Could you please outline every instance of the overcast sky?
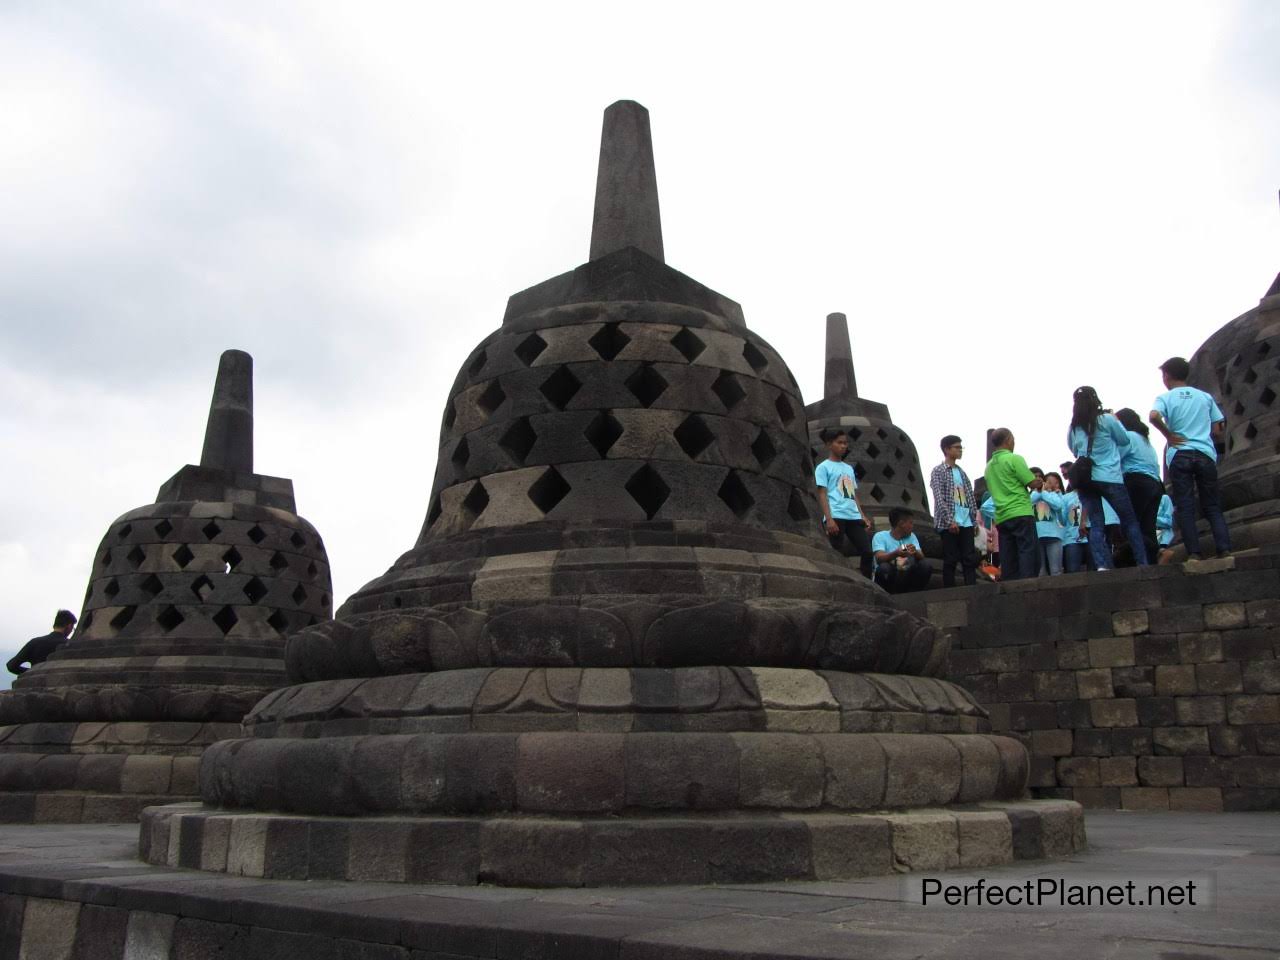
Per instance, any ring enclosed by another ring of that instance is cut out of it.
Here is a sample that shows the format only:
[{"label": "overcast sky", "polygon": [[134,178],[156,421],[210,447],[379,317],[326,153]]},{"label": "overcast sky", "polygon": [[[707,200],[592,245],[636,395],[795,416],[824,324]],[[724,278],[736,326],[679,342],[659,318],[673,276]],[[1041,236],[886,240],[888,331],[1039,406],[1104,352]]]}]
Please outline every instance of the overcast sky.
[{"label": "overcast sky", "polygon": [[294,479],[299,510],[325,537],[340,601],[411,547],[426,511],[446,391],[470,348],[499,325],[507,296],[586,260],[602,108],[620,98],[636,99],[650,108],[668,263],[743,305],[749,325],[782,352],[809,402],[820,397],[825,314],[848,313],[861,394],[886,403],[931,466],[941,433],[963,434],[978,473],[985,427],[1010,425],[1030,462],[1061,461],[1073,387],[1092,382],[1107,405],[1145,409],[1160,388],[1156,365],[1171,354],[1190,355],[1216,328],[1255,305],[1280,268],[1280,3],[802,3],[756,10],[747,4],[401,4],[8,2],[0,6],[0,511],[0,653],[47,629],[57,606],[79,610],[97,543],[115,516],[149,502],[178,467],[197,460],[218,353],[235,346],[256,357],[257,471]]}]

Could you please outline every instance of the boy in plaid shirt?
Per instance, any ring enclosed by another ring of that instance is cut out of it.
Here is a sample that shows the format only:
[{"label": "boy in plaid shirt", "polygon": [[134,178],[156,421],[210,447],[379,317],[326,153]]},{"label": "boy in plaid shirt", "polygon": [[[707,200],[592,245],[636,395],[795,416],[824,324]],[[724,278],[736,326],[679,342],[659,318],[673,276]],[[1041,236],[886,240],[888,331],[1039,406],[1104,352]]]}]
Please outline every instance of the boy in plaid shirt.
[{"label": "boy in plaid shirt", "polygon": [[971,481],[957,462],[964,452],[961,437],[949,435],[942,438],[940,444],[945,460],[932,470],[930,484],[934,502],[935,525],[940,534],[943,548],[943,587],[955,586],[955,565],[960,563],[965,585],[973,585],[976,581],[976,571],[978,560],[974,534],[977,510]]}]

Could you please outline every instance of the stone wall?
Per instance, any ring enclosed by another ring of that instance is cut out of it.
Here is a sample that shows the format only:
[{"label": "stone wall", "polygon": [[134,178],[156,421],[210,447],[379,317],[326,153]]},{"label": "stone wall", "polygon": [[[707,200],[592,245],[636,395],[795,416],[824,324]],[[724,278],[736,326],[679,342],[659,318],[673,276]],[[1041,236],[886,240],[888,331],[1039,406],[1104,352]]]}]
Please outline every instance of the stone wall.
[{"label": "stone wall", "polygon": [[935,591],[902,599],[903,606],[952,632],[948,677],[973,693],[990,712],[992,731],[1019,738],[1031,753],[1031,788],[1035,796],[1073,799],[1087,806],[1124,809],[1231,810],[1280,809],[1280,620],[1280,553],[1207,561],[1195,567],[1171,566],[1076,574],[1001,585]]}]

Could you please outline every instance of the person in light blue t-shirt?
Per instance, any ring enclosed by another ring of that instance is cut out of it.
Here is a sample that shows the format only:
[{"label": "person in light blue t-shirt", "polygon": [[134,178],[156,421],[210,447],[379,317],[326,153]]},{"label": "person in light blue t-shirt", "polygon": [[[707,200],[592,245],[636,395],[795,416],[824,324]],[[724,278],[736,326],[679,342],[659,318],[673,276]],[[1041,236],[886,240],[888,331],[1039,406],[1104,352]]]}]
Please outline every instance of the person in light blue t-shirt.
[{"label": "person in light blue t-shirt", "polygon": [[1040,576],[1060,575],[1063,571],[1062,560],[1063,541],[1062,537],[1065,518],[1065,503],[1060,475],[1053,471],[1044,475],[1040,489],[1034,490],[1030,496],[1035,517],[1040,549]]},{"label": "person in light blue t-shirt", "polygon": [[845,557],[859,557],[862,574],[871,577],[872,554],[868,532],[871,526],[860,506],[857,496],[857,480],[854,468],[843,461],[848,453],[848,437],[844,430],[833,429],[822,432],[821,438],[828,448],[828,456],[815,468],[815,480],[819,501],[823,514],[823,527],[833,547]]},{"label": "person in light blue t-shirt", "polygon": [[1116,411],[1116,417],[1125,429],[1130,441],[1129,445],[1122,451],[1123,482],[1141,526],[1145,553],[1154,561],[1159,551],[1156,535],[1156,518],[1161,498],[1164,494],[1159,456],[1149,440],[1149,428],[1132,408],[1124,408]]},{"label": "person in light blue t-shirt", "polygon": [[1157,515],[1157,538],[1160,549],[1159,563],[1168,563],[1172,558],[1171,546],[1174,536],[1174,510],[1171,497],[1166,493],[1161,500]]},{"label": "person in light blue t-shirt", "polygon": [[[1121,463],[1121,451],[1130,444],[1128,435],[1116,417],[1104,410],[1095,390],[1089,386],[1083,386],[1074,391],[1072,419],[1067,438],[1068,446],[1076,457],[1088,457],[1093,461],[1092,478],[1088,486],[1078,491],[1084,513],[1091,519],[1102,513],[1101,499],[1105,497],[1118,514],[1120,522],[1138,565],[1151,563],[1146,554],[1140,524],[1124,484]],[[1090,524],[1090,546],[1096,570],[1110,570],[1114,565],[1113,555],[1102,526],[1094,522]]]},{"label": "person in light blue t-shirt", "polygon": [[1167,440],[1166,460],[1176,521],[1181,532],[1190,563],[1202,559],[1196,523],[1195,506],[1197,499],[1211,530],[1218,556],[1227,556],[1231,549],[1230,536],[1221,505],[1214,440],[1225,433],[1225,416],[1212,396],[1187,384],[1191,365],[1183,358],[1174,356],[1161,365],[1162,377],[1167,392],[1156,398],[1149,420]]},{"label": "person in light blue t-shirt", "polygon": [[889,511],[890,530],[877,532],[871,542],[876,565],[875,582],[891,593],[903,593],[924,589],[927,585],[932,572],[930,564],[924,557],[918,540],[913,531],[914,515],[908,508],[896,507]]},{"label": "person in light blue t-shirt", "polygon": [[1078,492],[1072,491],[1063,495],[1062,557],[1064,573],[1074,573],[1089,570],[1090,554],[1087,533],[1081,528],[1082,512]]}]

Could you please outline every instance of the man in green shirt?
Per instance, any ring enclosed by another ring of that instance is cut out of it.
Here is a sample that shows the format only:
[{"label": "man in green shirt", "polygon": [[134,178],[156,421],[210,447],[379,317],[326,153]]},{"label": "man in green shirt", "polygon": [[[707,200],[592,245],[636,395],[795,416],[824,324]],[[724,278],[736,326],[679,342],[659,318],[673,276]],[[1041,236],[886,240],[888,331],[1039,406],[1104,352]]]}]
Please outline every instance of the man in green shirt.
[{"label": "man in green shirt", "polygon": [[1028,486],[1038,489],[1039,482],[1022,457],[1014,453],[1015,439],[1009,428],[998,428],[990,434],[994,451],[984,471],[987,487],[996,509],[995,516],[1000,542],[1001,581],[1034,578],[1039,570],[1038,540]]}]

